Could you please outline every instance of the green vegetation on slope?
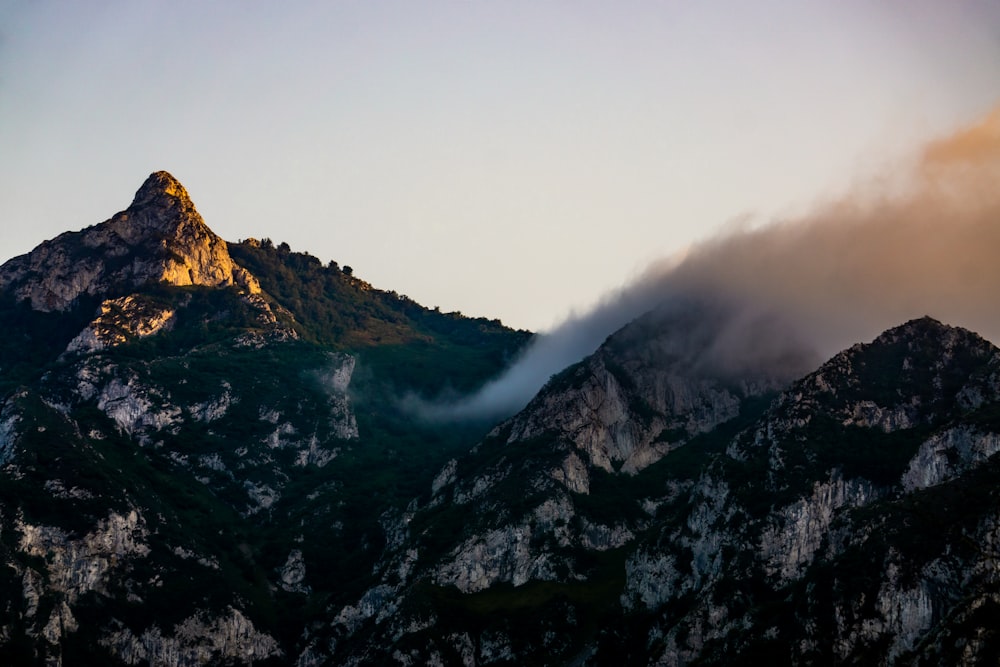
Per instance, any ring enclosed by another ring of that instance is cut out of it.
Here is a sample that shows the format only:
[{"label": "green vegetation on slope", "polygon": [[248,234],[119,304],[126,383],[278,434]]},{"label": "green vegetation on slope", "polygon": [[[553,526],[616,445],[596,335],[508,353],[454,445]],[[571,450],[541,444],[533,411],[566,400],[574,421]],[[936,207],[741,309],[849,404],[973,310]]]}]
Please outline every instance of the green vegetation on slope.
[{"label": "green vegetation on slope", "polygon": [[269,240],[230,244],[230,252],[234,259],[257,277],[263,289],[292,314],[296,329],[305,341],[357,354],[362,367],[358,376],[359,384],[367,382],[364,391],[392,392],[397,398],[409,391],[429,398],[446,391],[467,392],[480,385],[503,369],[531,337],[530,332],[509,329],[496,319],[466,317],[460,313],[444,313],[424,307],[404,295],[376,289],[333,262],[325,266],[314,256],[290,251],[286,243],[275,247]]},{"label": "green vegetation on slope", "polygon": [[[497,320],[464,317],[461,313],[443,313],[436,309],[425,308],[408,297],[392,291],[379,290],[332,262],[325,266],[317,258],[305,253],[292,252],[285,243],[276,247],[267,240],[260,242],[250,240],[228,246],[233,259],[253,273],[259,280],[263,289],[292,312],[305,337],[316,342],[350,348],[442,338],[457,344],[480,344],[483,333],[512,334]],[[524,331],[516,332],[521,338],[529,335]]]}]

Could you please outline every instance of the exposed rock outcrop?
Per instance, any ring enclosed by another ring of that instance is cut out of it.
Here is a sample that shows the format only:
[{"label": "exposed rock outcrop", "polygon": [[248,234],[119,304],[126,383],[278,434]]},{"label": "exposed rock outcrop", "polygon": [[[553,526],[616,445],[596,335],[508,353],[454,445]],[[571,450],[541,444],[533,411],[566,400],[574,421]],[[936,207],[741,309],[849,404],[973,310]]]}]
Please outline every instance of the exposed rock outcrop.
[{"label": "exposed rock outcrop", "polygon": [[283,655],[276,640],[268,634],[258,631],[252,622],[238,610],[230,607],[224,615],[202,612],[183,620],[168,634],[155,624],[137,636],[127,628],[118,629],[108,634],[101,643],[108,648],[126,665],[161,665],[165,667],[195,667],[208,664],[250,664]]},{"label": "exposed rock outcrop", "polygon": [[59,528],[19,522],[16,527],[21,531],[20,550],[28,555],[44,558],[47,564],[45,573],[49,589],[64,594],[67,601],[71,604],[83,594],[94,590],[103,591],[113,568],[132,558],[140,558],[148,555],[149,549],[145,542],[147,535],[144,518],[134,510],[125,515],[113,513],[82,538],[75,539]]},{"label": "exposed rock outcrop", "polygon": [[137,295],[131,295],[102,301],[97,317],[75,338],[67,346],[66,352],[96,352],[125,342],[131,338],[140,338],[151,335],[170,327],[176,312],[173,308],[154,303]]}]

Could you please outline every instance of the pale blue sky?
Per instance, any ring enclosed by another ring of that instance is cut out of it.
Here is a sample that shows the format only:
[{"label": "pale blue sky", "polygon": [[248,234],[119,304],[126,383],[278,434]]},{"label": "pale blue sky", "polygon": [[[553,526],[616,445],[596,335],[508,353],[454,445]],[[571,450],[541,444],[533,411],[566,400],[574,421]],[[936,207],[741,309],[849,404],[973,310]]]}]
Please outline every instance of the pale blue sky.
[{"label": "pale blue sky", "polygon": [[102,221],[126,206],[148,173],[166,168],[185,184],[208,224],[224,238],[267,237],[346,265],[377,287],[405,293],[428,306],[502,319],[511,326],[544,329],[635,276],[653,259],[676,252],[740,219],[758,223],[799,212],[891,170],[926,140],[973,121],[1000,103],[1000,5],[990,0],[680,2],[482,2],[189,2],[0,0],[0,260],[25,252],[45,239]]}]

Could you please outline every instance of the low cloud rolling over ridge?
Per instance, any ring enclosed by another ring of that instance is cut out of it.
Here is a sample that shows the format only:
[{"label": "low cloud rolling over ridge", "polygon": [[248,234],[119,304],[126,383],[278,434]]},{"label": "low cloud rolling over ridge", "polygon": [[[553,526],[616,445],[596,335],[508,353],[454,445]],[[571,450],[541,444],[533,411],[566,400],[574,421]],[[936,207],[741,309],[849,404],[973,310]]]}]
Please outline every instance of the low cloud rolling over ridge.
[{"label": "low cloud rolling over ridge", "polygon": [[822,206],[805,216],[756,229],[732,232],[692,248],[681,260],[665,260],[650,266],[636,282],[603,299],[591,312],[568,320],[536,340],[505,374],[472,395],[451,403],[412,402],[431,418],[494,417],[512,414],[525,405],[550,376],[594,351],[607,336],[647,311],[693,300],[725,310],[708,347],[722,366],[751,369],[781,356],[782,350],[773,348],[762,354],[760,332],[782,330],[782,336],[767,339],[770,346],[809,347],[819,361],[854,343],[869,340],[887,328],[924,315],[976,331],[994,342],[1000,342],[1000,106],[979,122],[924,147],[901,174]]}]

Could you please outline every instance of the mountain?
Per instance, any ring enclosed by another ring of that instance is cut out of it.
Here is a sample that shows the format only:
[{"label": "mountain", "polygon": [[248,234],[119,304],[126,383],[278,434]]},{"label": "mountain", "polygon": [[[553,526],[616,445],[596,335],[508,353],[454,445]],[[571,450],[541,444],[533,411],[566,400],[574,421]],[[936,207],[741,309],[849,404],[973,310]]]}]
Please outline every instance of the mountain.
[{"label": "mountain", "polygon": [[361,591],[384,540],[380,515],[419,492],[424,478],[489,428],[480,423],[429,425],[400,409],[400,397],[411,392],[432,396],[446,389],[476,386],[497,373],[530,337],[496,322],[429,310],[400,295],[376,289],[336,266],[264,241],[226,244],[205,225],[183,187],[168,174],[159,171],[148,178],[129,207],[106,222],[60,236],[0,267],[0,550],[1,559],[0,664],[113,664],[294,663],[330,604],[338,607]]},{"label": "mountain", "polygon": [[[775,384],[761,379],[727,388],[681,359],[642,366],[648,348],[677,348],[647,335],[649,322],[639,321],[613,336],[590,358],[553,380],[522,414],[501,425],[469,454],[445,465],[418,506],[406,509],[379,565],[383,580],[338,614],[347,662],[372,663],[390,646],[401,664],[995,664],[998,656],[1000,485],[1000,350],[972,333],[924,318],[888,331],[869,344],[854,346],[778,392]],[[658,331],[676,343],[669,327]]]},{"label": "mountain", "polygon": [[435,665],[998,664],[1000,649],[1000,350],[974,333],[926,318],[910,321],[822,362],[778,320],[742,321],[731,305],[676,298],[623,327],[586,358],[555,375],[523,411],[499,423],[426,421],[407,409],[409,395],[428,399],[473,391],[501,372],[532,338],[492,320],[426,309],[398,292],[378,290],[342,267],[265,239],[226,243],[208,228],[179,182],[161,171],[147,178],[129,208],[100,224],[60,236],[0,267],[0,663],[15,665]]}]

